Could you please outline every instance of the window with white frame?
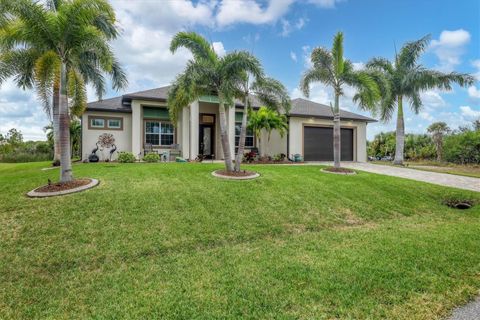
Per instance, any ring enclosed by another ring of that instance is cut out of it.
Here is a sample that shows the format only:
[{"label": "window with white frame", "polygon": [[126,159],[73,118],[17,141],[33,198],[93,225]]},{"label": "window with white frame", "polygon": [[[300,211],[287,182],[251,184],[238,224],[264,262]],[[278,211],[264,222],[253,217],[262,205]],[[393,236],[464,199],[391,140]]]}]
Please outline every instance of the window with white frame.
[{"label": "window with white frame", "polygon": [[92,118],[90,119],[91,123],[90,124],[92,128],[104,128],[105,126],[105,120],[102,118]]},{"label": "window with white frame", "polygon": [[145,143],[150,144],[154,146],[170,146],[174,144],[174,133],[175,131],[173,126],[171,123],[158,121],[145,121]]},{"label": "window with white frame", "polygon": [[120,119],[108,119],[107,122],[107,127],[111,129],[120,129],[122,125]]},{"label": "window with white frame", "polygon": [[[252,148],[255,146],[255,142],[253,130],[247,128],[246,136],[245,141],[245,148]],[[236,122],[235,125],[235,147],[239,146],[240,137],[242,122]]]}]

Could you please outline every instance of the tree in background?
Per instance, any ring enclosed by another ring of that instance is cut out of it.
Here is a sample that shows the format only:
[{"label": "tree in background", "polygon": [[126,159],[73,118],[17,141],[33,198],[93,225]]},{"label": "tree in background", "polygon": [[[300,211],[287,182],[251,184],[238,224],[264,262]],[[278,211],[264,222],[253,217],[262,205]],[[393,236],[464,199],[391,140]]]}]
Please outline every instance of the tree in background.
[{"label": "tree in background", "polygon": [[[248,126],[254,133],[260,145],[261,145],[261,134],[264,129],[267,133],[267,140],[270,141],[271,134],[274,130],[278,131],[281,137],[285,137],[284,136],[288,130],[288,122],[287,117],[283,114],[281,114],[277,111],[263,106],[257,112],[251,110],[248,116]],[[261,153],[264,150],[260,150]]]},{"label": "tree in background", "polygon": [[[70,138],[70,113],[76,114],[81,113],[86,104],[86,95],[85,82],[92,79],[98,79],[93,82],[97,90],[97,94],[106,90],[103,81],[98,81],[101,77],[92,76],[100,70],[104,70],[120,76],[121,81],[119,85],[126,85],[126,80],[107,42],[113,38],[101,28],[108,27],[101,22],[107,20],[112,27],[115,22],[115,14],[110,4],[105,0],[61,0],[53,1],[56,6],[54,11],[39,2],[31,0],[20,0],[14,1],[0,0],[0,18],[1,23],[0,44],[2,52],[19,56],[30,54],[34,55],[36,59],[26,59],[30,70],[31,63],[34,62],[34,70],[33,77],[37,91],[46,105],[58,94],[58,132],[60,143],[61,161],[60,182],[67,182],[73,180],[71,161]],[[113,29],[109,31],[116,34]]]},{"label": "tree in background", "polygon": [[441,162],[443,159],[443,137],[451,130],[445,122],[434,122],[436,123],[432,123],[427,129],[427,133],[428,131],[432,136],[435,145],[437,156],[437,161]]},{"label": "tree in background", "polygon": [[305,96],[309,97],[310,88],[310,84],[316,82],[320,82],[333,88],[335,97],[335,102],[332,109],[334,126],[333,133],[334,159],[334,164],[335,168],[340,168],[341,149],[340,110],[339,101],[340,97],[344,94],[343,88],[346,84],[356,89],[357,93],[354,98],[354,101],[358,102],[361,108],[366,109],[373,109],[375,104],[380,98],[379,84],[381,79],[366,71],[360,71],[354,70],[353,65],[350,60],[345,59],[343,54],[344,50],[343,45],[343,33],[339,32],[334,37],[332,49],[316,48],[312,51],[311,57],[312,67],[303,74],[301,81],[300,86]]},{"label": "tree in background", "polygon": [[203,95],[217,95],[218,101],[221,143],[224,156],[226,171],[234,172],[233,162],[230,145],[226,115],[226,105],[231,107],[238,92],[238,83],[244,79],[246,74],[250,74],[257,78],[263,77],[263,71],[260,62],[252,55],[245,51],[230,52],[221,57],[213,50],[213,46],[204,38],[195,32],[178,32],[171,41],[170,49],[173,54],[181,47],[188,49],[193,54],[193,59],[189,60],[185,70],[174,81],[168,95],[168,103],[171,116],[175,123],[178,112]]},{"label": "tree in background", "polygon": [[251,103],[252,95],[254,95],[257,101],[269,108],[269,109],[284,113],[289,112],[291,105],[290,98],[286,89],[282,83],[272,78],[258,78],[250,84],[248,74],[246,79],[240,82],[240,96],[244,102],[244,109],[242,119],[238,149],[235,161],[235,171],[240,171],[241,163],[243,159],[247,129],[247,116],[252,112]]},{"label": "tree in background", "polygon": [[452,83],[456,83],[462,86],[472,85],[475,78],[468,74],[461,74],[456,72],[444,73],[434,70],[430,70],[419,64],[419,59],[429,43],[430,37],[426,36],[416,41],[406,43],[396,55],[393,63],[386,59],[382,58],[375,58],[367,63],[367,68],[374,70],[383,72],[385,78],[389,84],[382,92],[382,102],[378,111],[382,121],[390,121],[396,108],[397,110],[396,139],[396,146],[394,164],[399,165],[403,165],[405,140],[404,111],[403,106],[404,100],[408,99],[412,110],[417,114],[422,107],[422,102],[420,97],[420,93],[426,90],[435,88],[445,90],[451,90]]}]

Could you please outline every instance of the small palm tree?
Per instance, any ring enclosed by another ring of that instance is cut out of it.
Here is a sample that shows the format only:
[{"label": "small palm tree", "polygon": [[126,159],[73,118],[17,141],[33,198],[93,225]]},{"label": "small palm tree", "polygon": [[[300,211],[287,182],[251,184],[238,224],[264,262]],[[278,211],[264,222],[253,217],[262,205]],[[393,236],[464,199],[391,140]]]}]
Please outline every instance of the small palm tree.
[{"label": "small palm tree", "polygon": [[384,121],[389,121],[393,115],[396,108],[397,110],[396,137],[396,144],[394,164],[399,165],[403,165],[404,155],[405,137],[404,114],[403,104],[405,99],[409,100],[411,109],[418,114],[422,107],[422,102],[420,96],[420,92],[430,89],[434,89],[451,90],[452,83],[456,83],[462,86],[472,85],[475,79],[471,75],[454,72],[448,73],[444,73],[434,70],[430,70],[419,64],[420,57],[427,47],[430,39],[428,35],[416,41],[406,43],[395,57],[394,63],[384,58],[375,58],[367,63],[367,68],[382,72],[384,78],[388,83],[388,90],[382,90],[382,102],[379,109],[380,118]]},{"label": "small palm tree", "polygon": [[183,47],[187,49],[193,54],[193,58],[188,62],[185,71],[177,76],[171,87],[168,98],[168,103],[171,116],[175,120],[178,112],[203,95],[216,95],[219,100],[219,116],[221,141],[226,170],[230,172],[234,171],[233,162],[227,130],[226,107],[233,105],[233,100],[238,93],[237,89],[239,80],[244,78],[245,74],[251,74],[256,78],[263,77],[263,71],[259,62],[254,56],[244,51],[232,52],[220,57],[215,52],[211,44],[201,36],[193,32],[179,32],[172,40],[170,47],[171,52],[175,53],[178,48]]},{"label": "small palm tree", "polygon": [[437,156],[437,161],[441,162],[443,159],[443,139],[444,135],[450,132],[450,128],[448,126],[445,122],[435,122],[430,125],[427,129],[428,132],[432,134],[432,138],[434,142],[436,150]]},{"label": "small palm tree", "polygon": [[54,123],[58,119],[58,138],[60,142],[61,162],[60,182],[67,182],[73,179],[71,164],[70,135],[69,131],[70,113],[81,114],[86,106],[86,95],[85,82],[92,82],[100,98],[105,89],[105,83],[98,70],[104,70],[111,74],[117,89],[126,85],[126,78],[107,42],[116,35],[114,10],[106,0],[55,0],[49,3],[52,9],[32,0],[20,0],[12,2],[5,0],[1,0],[0,6],[6,14],[0,13],[0,16],[7,17],[1,25],[0,42],[3,57],[13,55],[28,57],[24,59],[25,63],[14,69],[19,75],[28,75],[24,83],[34,83],[38,93],[45,105],[49,105],[52,95],[54,103],[58,99],[58,117],[53,116]]},{"label": "small palm tree", "polygon": [[284,85],[280,82],[272,78],[263,78],[257,79],[250,84],[247,77],[245,81],[241,81],[239,90],[240,92],[240,96],[244,102],[244,111],[242,117],[242,121],[238,149],[235,161],[235,171],[240,171],[240,168],[245,148],[245,144],[247,129],[247,116],[251,111],[251,104],[252,94],[256,97],[258,101],[272,110],[275,110],[281,112],[289,112],[291,105],[290,98]]},{"label": "small palm tree", "polygon": [[267,140],[270,141],[271,133],[275,130],[279,133],[282,139],[288,130],[288,121],[286,116],[273,109],[263,106],[257,111],[249,110],[248,121],[248,128],[252,130],[257,138],[260,146],[261,142],[261,135],[263,129],[267,132]]},{"label": "small palm tree", "polygon": [[340,167],[341,152],[340,113],[339,99],[344,93],[343,86],[348,85],[357,89],[357,93],[354,98],[354,101],[359,103],[360,107],[364,109],[372,109],[380,97],[380,93],[378,85],[379,78],[377,74],[361,70],[359,71],[354,70],[353,65],[350,60],[345,59],[343,55],[343,32],[338,32],[334,37],[332,49],[316,48],[312,51],[311,57],[312,67],[305,72],[301,80],[300,86],[305,96],[309,97],[310,88],[310,84],[314,82],[320,82],[333,88],[335,99],[334,105],[332,109],[334,126],[333,130],[334,164],[336,168]]},{"label": "small palm tree", "polygon": [[[40,84],[35,84],[35,70],[36,62],[40,59],[42,55],[52,48],[52,46],[46,46],[40,43],[30,43],[28,47],[20,49],[16,47],[12,49],[2,48],[2,52],[0,58],[0,83],[8,77],[14,76],[18,87],[25,89],[30,89]],[[99,99],[106,91],[106,87],[104,73],[108,74],[111,78],[113,87],[117,89],[124,88],[127,82],[126,77],[119,64],[114,57],[110,64],[101,61],[102,57],[88,48],[84,51],[79,51],[77,59],[80,62],[78,68],[86,83],[92,84],[95,88]],[[44,109],[48,116],[52,120],[54,139],[54,161],[60,162],[60,152],[59,121],[58,113],[59,109],[59,78],[57,75],[53,84],[50,97],[44,92],[38,91],[40,98],[44,103]],[[111,40],[117,38],[118,32],[115,26],[115,21],[109,14],[99,10],[94,21],[95,28],[102,32],[107,39]],[[71,1],[47,0],[45,8],[53,15],[56,15],[58,11],[62,11],[62,6],[69,5]],[[76,105],[72,112],[80,116],[86,105]],[[8,24],[4,23],[4,27],[9,28]],[[82,88],[78,88],[79,92],[81,92]],[[9,20],[12,23],[16,20]]]}]

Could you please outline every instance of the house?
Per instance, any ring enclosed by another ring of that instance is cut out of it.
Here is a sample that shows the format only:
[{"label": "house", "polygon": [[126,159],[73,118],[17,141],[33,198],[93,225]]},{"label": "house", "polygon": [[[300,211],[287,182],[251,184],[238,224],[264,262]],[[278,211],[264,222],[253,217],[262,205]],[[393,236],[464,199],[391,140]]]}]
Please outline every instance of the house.
[{"label": "house", "polygon": [[[199,154],[215,159],[222,159],[223,153],[221,149],[217,98],[213,96],[205,96],[192,103],[179,114],[176,125],[171,122],[167,106],[168,86],[129,94],[122,96],[89,103],[82,117],[82,158],[86,159],[95,147],[100,135],[107,133],[112,134],[118,151],[131,151],[138,159],[153,149],[160,154],[179,154],[182,158],[194,160]],[[283,137],[273,131],[269,141],[265,132],[259,140],[249,131],[246,140],[246,149],[257,148],[261,154],[273,155],[283,153],[288,155],[299,154],[307,161],[333,161],[333,115],[329,106],[298,98],[292,100],[292,108],[288,116],[289,124],[288,134]],[[354,161],[363,162],[367,160],[366,145],[366,132],[367,124],[376,120],[361,115],[341,110],[341,156],[343,161]],[[243,103],[236,101],[235,106],[227,109],[228,132],[233,155],[238,139],[243,109]],[[97,154],[101,160],[108,158],[109,150],[100,150]],[[259,108],[258,102],[253,102],[254,108]]]}]

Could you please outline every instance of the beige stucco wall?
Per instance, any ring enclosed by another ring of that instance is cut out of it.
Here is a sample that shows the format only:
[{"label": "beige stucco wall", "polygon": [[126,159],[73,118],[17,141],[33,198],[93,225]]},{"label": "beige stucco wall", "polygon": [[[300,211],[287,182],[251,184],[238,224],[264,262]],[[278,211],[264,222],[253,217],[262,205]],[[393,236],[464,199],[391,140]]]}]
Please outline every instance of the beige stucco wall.
[{"label": "beige stucco wall", "polygon": [[[324,125],[333,126],[333,121],[326,119],[309,118],[291,117],[290,120],[289,138],[290,146],[289,154],[301,154],[303,157],[303,125]],[[348,121],[341,121],[341,127],[347,127],[354,128],[354,161],[362,162],[366,162],[367,158],[366,145],[366,122]]]},{"label": "beige stucco wall", "polygon": [[[109,133],[113,134],[117,148],[117,151],[132,151],[131,139],[132,133],[132,119],[131,114],[114,112],[85,112],[82,116],[82,160],[88,159],[88,157],[94,148],[99,136],[104,133]],[[93,129],[88,128],[88,116],[94,116],[118,118],[122,118],[123,124],[123,130]],[[101,161],[109,158],[109,149],[101,150],[101,148],[96,152]],[[118,152],[115,152],[112,157],[112,160],[117,158]]]}]

